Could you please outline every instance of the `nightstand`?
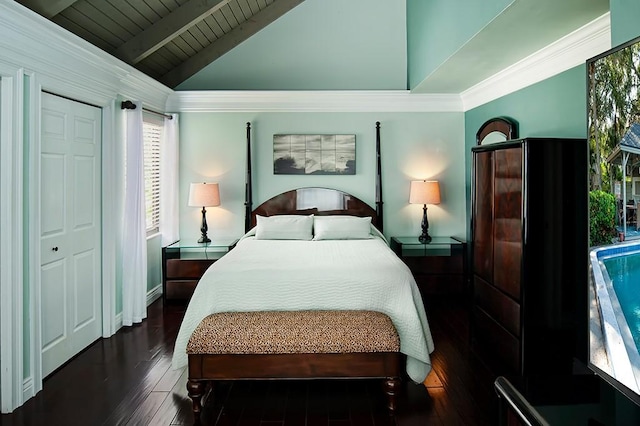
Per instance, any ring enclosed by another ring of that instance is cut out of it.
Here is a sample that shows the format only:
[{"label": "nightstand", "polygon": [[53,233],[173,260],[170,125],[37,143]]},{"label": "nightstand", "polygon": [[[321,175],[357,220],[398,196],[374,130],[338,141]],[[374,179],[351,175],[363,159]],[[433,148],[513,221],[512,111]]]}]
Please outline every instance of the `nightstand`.
[{"label": "nightstand", "polygon": [[452,237],[433,237],[431,242],[427,244],[418,241],[418,236],[413,237],[392,237],[390,245],[393,251],[407,264],[414,276],[422,295],[431,294],[452,294],[468,296],[466,246],[466,242],[460,239]]},{"label": "nightstand", "polygon": [[208,267],[234,247],[238,240],[234,239],[222,240],[223,239],[208,243],[192,243],[179,241],[162,248],[163,302],[177,300],[188,301],[193,293],[198,282]]}]

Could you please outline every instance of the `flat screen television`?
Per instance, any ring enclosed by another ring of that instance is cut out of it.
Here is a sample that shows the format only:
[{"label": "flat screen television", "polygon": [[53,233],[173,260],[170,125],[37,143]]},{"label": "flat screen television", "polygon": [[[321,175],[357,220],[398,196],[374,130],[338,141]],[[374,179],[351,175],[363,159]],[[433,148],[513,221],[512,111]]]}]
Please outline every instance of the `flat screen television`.
[{"label": "flat screen television", "polygon": [[587,105],[589,152],[589,294],[589,368],[637,404],[640,404],[640,164],[640,36],[597,56],[587,60]]}]

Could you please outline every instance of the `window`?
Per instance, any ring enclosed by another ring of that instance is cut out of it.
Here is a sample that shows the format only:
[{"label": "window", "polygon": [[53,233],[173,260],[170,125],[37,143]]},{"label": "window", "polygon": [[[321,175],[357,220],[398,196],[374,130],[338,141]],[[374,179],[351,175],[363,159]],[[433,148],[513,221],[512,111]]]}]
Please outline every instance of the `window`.
[{"label": "window", "polygon": [[160,211],[160,160],[161,140],[163,132],[164,121],[160,118],[148,113],[143,113],[144,160],[145,199],[146,213],[146,230],[148,235],[159,231]]}]

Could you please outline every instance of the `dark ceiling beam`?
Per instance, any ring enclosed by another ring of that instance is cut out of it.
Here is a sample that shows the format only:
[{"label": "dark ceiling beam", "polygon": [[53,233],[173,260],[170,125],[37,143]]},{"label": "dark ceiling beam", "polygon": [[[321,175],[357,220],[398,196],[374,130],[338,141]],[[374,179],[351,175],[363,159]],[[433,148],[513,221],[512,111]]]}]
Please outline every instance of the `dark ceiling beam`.
[{"label": "dark ceiling beam", "polygon": [[169,87],[174,88],[181,83],[244,41],[282,16],[289,11],[303,2],[305,0],[275,0],[275,1],[203,49],[167,73],[158,80]]},{"label": "dark ceiling beam", "polygon": [[154,24],[150,27],[122,45],[117,49],[116,54],[122,60],[130,64],[134,64],[139,62],[156,51],[168,42],[189,28],[230,2],[232,0],[190,0]]},{"label": "dark ceiling beam", "polygon": [[19,0],[19,4],[20,3],[48,19],[52,18],[70,6],[78,0]]}]

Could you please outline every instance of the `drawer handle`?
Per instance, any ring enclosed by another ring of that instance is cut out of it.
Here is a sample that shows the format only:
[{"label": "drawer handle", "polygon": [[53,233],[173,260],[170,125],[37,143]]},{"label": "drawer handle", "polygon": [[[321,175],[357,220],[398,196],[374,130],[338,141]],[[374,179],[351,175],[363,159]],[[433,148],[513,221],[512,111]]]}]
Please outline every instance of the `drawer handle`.
[{"label": "drawer handle", "polygon": [[52,248],[52,251],[56,252],[60,249],[56,246]]}]

